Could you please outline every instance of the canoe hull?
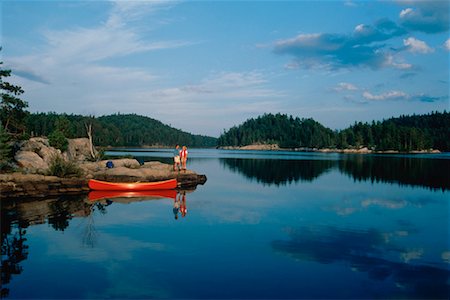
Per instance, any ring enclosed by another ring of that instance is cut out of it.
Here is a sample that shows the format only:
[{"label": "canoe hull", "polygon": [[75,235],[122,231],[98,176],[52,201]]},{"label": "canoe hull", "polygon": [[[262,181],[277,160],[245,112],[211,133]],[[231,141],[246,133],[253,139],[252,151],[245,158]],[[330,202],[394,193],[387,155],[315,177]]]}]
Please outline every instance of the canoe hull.
[{"label": "canoe hull", "polygon": [[109,182],[91,179],[88,183],[90,189],[94,190],[103,191],[141,191],[156,190],[160,190],[175,189],[177,186],[177,179],[172,179],[163,181],[153,182],[143,182],[129,183]]}]

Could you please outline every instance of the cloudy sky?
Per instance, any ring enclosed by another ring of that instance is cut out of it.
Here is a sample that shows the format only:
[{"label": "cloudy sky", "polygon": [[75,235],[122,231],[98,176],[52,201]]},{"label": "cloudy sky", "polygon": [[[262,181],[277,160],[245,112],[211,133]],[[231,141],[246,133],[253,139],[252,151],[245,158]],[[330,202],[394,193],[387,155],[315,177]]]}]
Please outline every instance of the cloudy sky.
[{"label": "cloudy sky", "polygon": [[445,1],[159,1],[5,1],[1,2],[1,59],[14,75],[8,80],[21,86],[26,91],[22,98],[29,102],[29,111],[101,115],[116,113],[134,113],[151,117],[189,132],[217,136],[230,127],[264,113],[284,113],[303,118],[312,118],[333,129],[342,129],[358,121],[380,120],[394,116],[449,110],[449,3]]}]

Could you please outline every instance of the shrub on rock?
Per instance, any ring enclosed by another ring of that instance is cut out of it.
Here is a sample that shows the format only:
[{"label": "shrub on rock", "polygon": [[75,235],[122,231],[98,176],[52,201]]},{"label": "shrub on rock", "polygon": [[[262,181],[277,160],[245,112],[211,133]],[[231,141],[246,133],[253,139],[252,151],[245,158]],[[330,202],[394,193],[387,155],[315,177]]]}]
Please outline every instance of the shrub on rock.
[{"label": "shrub on rock", "polygon": [[80,168],[73,162],[64,160],[60,155],[55,155],[51,161],[49,167],[48,171],[48,175],[52,176],[63,177],[77,177],[81,176],[83,172],[81,168]]}]

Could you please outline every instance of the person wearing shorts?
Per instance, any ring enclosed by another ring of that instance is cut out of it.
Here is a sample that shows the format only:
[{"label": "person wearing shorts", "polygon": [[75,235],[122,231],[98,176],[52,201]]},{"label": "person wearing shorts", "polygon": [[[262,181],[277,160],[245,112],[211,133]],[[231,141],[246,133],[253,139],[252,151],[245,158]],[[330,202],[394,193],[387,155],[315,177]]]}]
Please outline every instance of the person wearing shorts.
[{"label": "person wearing shorts", "polygon": [[173,151],[173,157],[174,161],[173,170],[176,171],[176,170],[180,171],[180,162],[181,164],[180,158],[180,154],[179,145],[176,145],[175,149]]}]

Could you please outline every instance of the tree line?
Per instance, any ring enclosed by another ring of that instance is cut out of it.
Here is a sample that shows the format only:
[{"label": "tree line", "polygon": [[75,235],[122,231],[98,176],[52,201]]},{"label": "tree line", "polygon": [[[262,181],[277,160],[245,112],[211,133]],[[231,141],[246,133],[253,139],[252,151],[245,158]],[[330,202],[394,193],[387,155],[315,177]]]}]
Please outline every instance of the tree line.
[{"label": "tree line", "polygon": [[421,115],[403,116],[370,123],[355,122],[351,127],[338,131],[334,131],[311,119],[300,118],[281,114],[265,114],[256,118],[249,119],[240,125],[231,128],[220,136],[217,141],[219,147],[230,146],[243,146],[251,144],[277,144],[283,148],[335,148],[342,149],[366,147],[373,150],[380,151],[389,150],[406,151],[436,149],[443,151],[450,151],[450,113],[445,111]]},{"label": "tree line", "polygon": [[57,131],[62,133],[67,138],[74,138],[86,136],[86,124],[91,124],[93,133],[93,141],[96,146],[143,146],[147,145],[172,146],[178,143],[192,147],[216,147],[216,138],[200,135],[191,134],[164,124],[161,122],[151,118],[134,114],[116,114],[98,117],[68,114],[46,113],[33,113],[28,115],[25,121],[26,132],[31,136],[48,136],[53,132]]}]

